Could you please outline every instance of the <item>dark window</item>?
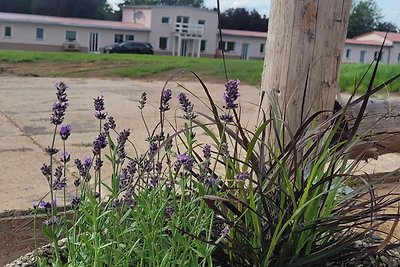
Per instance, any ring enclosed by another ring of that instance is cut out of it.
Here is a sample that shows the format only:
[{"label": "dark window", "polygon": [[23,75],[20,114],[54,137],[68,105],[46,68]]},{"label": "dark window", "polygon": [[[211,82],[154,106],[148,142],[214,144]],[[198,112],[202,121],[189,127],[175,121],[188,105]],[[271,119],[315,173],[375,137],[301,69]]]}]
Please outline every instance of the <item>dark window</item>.
[{"label": "dark window", "polygon": [[219,48],[220,50],[229,51],[234,51],[235,47],[235,43],[233,42],[226,42],[224,41],[219,43]]},{"label": "dark window", "polygon": [[265,44],[263,43],[261,44],[260,45],[260,53],[264,53],[264,48]]},{"label": "dark window", "polygon": [[36,39],[39,40],[43,40],[44,38],[44,29],[42,28],[36,28]]},{"label": "dark window", "polygon": [[126,35],[125,37],[125,41],[134,41],[134,35]]},{"label": "dark window", "polygon": [[163,50],[165,50],[167,47],[167,42],[168,38],[166,37],[160,37],[159,42],[159,48]]},{"label": "dark window", "polygon": [[162,17],[161,22],[163,24],[169,24],[169,22],[170,18],[168,17]]},{"label": "dark window", "polygon": [[204,20],[198,20],[198,24],[201,25],[205,25],[206,23],[206,21]]},{"label": "dark window", "polygon": [[227,46],[226,50],[229,51],[234,51],[235,47],[235,43],[233,42],[227,42]]},{"label": "dark window", "polygon": [[66,41],[75,41],[76,39],[76,31],[66,31]]},{"label": "dark window", "polygon": [[206,40],[201,40],[200,49],[201,53],[202,52],[206,50]]},{"label": "dark window", "polygon": [[347,49],[346,52],[346,58],[349,59],[351,55],[351,49]]},{"label": "dark window", "polygon": [[123,40],[123,35],[121,34],[115,34],[115,37],[114,42],[117,43],[121,43],[125,40]]},{"label": "dark window", "polygon": [[5,26],[4,31],[4,36],[7,37],[11,37],[11,27],[9,26]]},{"label": "dark window", "polygon": [[400,64],[400,52],[398,55],[398,61]]},{"label": "dark window", "polygon": [[185,23],[189,23],[189,17],[185,16],[177,16],[177,18],[176,22]]}]

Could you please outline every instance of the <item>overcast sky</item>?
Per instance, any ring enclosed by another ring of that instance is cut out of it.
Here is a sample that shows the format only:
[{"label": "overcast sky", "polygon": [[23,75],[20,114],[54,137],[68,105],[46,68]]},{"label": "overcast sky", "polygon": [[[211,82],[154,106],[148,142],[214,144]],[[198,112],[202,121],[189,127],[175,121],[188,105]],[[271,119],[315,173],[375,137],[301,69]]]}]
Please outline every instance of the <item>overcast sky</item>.
[{"label": "overcast sky", "polygon": [[[220,3],[222,11],[234,7],[232,8],[244,7],[249,10],[256,9],[261,15],[265,15],[264,14],[268,16],[270,8],[270,0],[220,0]],[[400,27],[400,0],[376,0],[376,2],[381,9],[381,13],[384,17],[384,21],[395,23]],[[209,8],[213,8],[216,7],[216,0],[204,0],[205,6]],[[118,3],[123,2],[120,0],[107,0],[111,3]]]}]

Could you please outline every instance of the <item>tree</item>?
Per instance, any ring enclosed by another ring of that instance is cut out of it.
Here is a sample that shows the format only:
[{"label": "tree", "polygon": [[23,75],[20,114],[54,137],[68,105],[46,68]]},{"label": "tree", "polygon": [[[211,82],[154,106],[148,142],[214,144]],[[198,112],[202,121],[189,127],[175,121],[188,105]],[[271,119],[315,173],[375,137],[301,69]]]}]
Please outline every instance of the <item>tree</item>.
[{"label": "tree", "polygon": [[244,8],[231,8],[221,13],[221,28],[228,29],[244,30],[251,31],[257,31],[266,32],[268,27],[268,20],[265,16],[261,17],[261,16],[255,9],[250,12]]},{"label": "tree", "polygon": [[348,39],[353,37],[376,29],[382,18],[381,13],[380,15],[380,10],[374,0],[361,0],[353,3],[350,15],[349,24],[347,35]]},{"label": "tree", "polygon": [[375,30],[380,31],[390,32],[394,32],[397,33],[399,29],[398,28],[397,26],[389,22],[379,22],[375,28]]}]

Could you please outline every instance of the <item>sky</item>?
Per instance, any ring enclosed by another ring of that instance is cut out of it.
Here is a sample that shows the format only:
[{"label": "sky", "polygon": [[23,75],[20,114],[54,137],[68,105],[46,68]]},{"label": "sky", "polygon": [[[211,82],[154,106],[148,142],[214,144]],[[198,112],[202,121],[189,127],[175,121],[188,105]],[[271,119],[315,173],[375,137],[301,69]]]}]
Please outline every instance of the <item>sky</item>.
[{"label": "sky", "polygon": [[[244,7],[248,10],[256,9],[261,15],[269,15],[270,5],[271,0],[220,0],[221,10],[223,11],[229,8],[235,8]],[[383,21],[391,22],[396,24],[396,25],[400,26],[400,0],[375,0],[380,9],[383,16]],[[204,0],[205,7],[212,8],[216,7],[217,0]],[[123,2],[120,0],[107,0],[112,4]]]}]

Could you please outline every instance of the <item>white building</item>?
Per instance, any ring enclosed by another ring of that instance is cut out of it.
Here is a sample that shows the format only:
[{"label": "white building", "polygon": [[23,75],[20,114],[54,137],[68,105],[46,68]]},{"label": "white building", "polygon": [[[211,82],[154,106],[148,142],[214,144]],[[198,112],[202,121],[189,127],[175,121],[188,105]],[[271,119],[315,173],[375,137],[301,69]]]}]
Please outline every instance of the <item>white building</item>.
[{"label": "white building", "polygon": [[123,8],[122,22],[59,17],[25,14],[5,13],[0,11],[0,49],[28,50],[61,51],[102,52],[104,46],[128,40],[142,41],[151,43],[156,54],[166,54],[178,56],[204,56],[211,57],[220,56],[219,46],[223,49],[227,58],[256,59],[264,59],[264,45],[266,38],[266,33],[230,30],[222,30],[223,42],[219,44],[217,12],[200,8],[177,6],[128,6]]},{"label": "white building", "polygon": [[[380,48],[383,42],[386,32],[374,31],[361,35],[357,36],[352,39],[347,39],[343,56],[343,62],[352,63],[368,63],[378,58]],[[388,33],[384,46],[382,55],[380,59],[383,63],[393,64],[400,63],[400,33]]]},{"label": "white building", "polygon": [[[151,43],[156,54],[167,54],[176,56],[209,57],[220,57],[222,49],[227,58],[247,59],[263,59],[265,52],[265,43],[268,33],[222,29],[222,42],[219,42],[218,19],[216,11],[191,7],[175,6],[127,6],[122,9],[122,22],[46,16],[25,14],[6,13],[0,12],[0,49],[31,50],[62,51],[101,52],[104,46],[128,40],[142,41]],[[343,62],[356,63],[371,62],[377,55],[386,33],[374,31],[351,39],[347,39],[343,56]],[[394,33],[389,33],[386,40],[381,61],[389,64],[400,63],[400,34]]]}]

